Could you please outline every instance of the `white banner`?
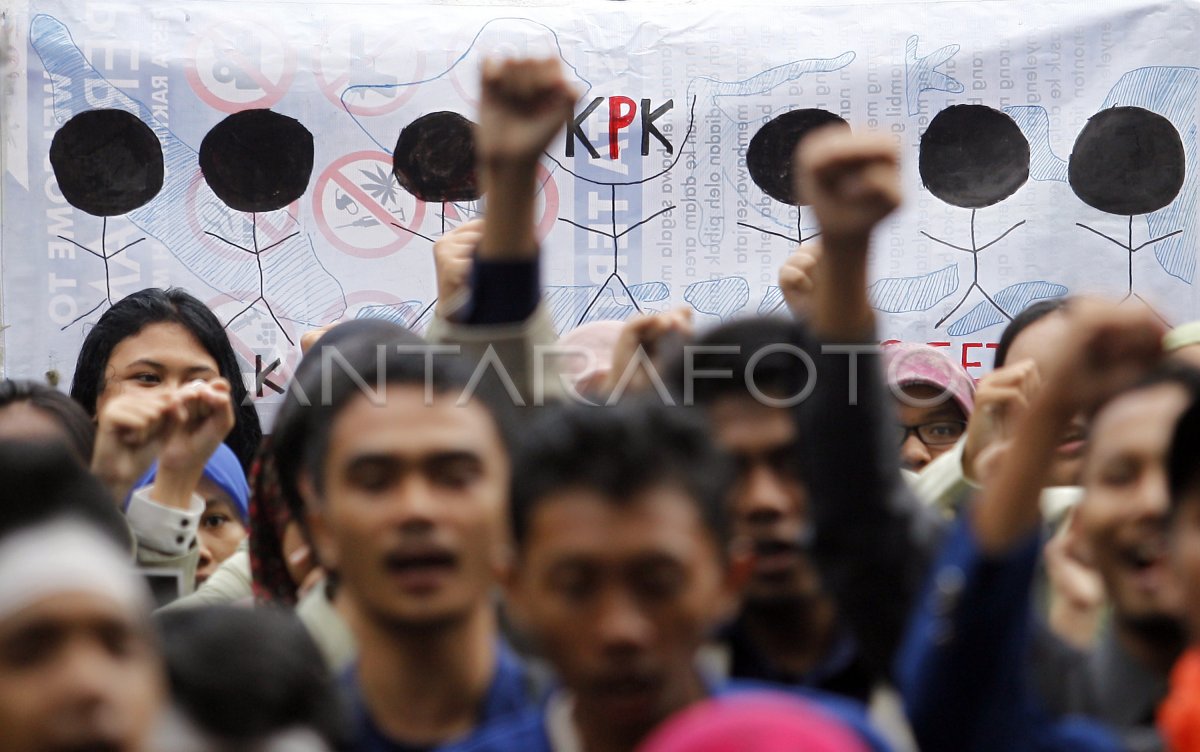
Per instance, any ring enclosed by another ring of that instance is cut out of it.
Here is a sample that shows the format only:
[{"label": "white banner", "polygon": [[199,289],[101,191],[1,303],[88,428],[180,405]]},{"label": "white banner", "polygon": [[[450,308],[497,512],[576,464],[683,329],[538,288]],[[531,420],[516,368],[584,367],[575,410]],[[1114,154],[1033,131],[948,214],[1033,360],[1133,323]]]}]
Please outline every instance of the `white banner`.
[{"label": "white banner", "polygon": [[[85,331],[114,300],[145,286],[180,285],[207,302],[227,325],[250,384],[278,360],[268,380],[284,382],[299,355],[293,344],[305,330],[339,319],[379,315],[421,329],[435,300],[431,239],[484,210],[462,169],[456,126],[476,117],[479,62],[489,55],[558,55],[581,93],[573,125],[545,156],[538,216],[546,291],[560,332],[584,322],[690,304],[703,324],[780,308],[776,270],[798,242],[810,242],[819,229],[790,192],[790,148],[808,127],[831,121],[892,134],[902,148],[907,205],[877,236],[871,293],[884,337],[942,344],[979,376],[1006,321],[1032,301],[1066,294],[1100,292],[1150,306],[1172,325],[1196,318],[1197,84],[1200,79],[1200,16],[1196,2],[922,2],[810,7],[742,3],[582,2],[550,6],[210,2],[166,3],[37,0],[3,15],[3,314],[6,373],[31,378],[55,370],[67,384]],[[205,138],[232,113],[267,108],[313,135],[312,172],[280,173],[281,187],[244,182],[234,168],[223,187],[200,169]],[[85,119],[60,135],[60,166],[50,160],[55,135],[77,115],[119,109],[143,125],[113,137],[126,150],[162,148],[161,187],[130,196],[123,171],[147,170],[145,158],[112,159],[102,174],[71,159],[71,145],[101,126]],[[288,202],[281,208],[258,201],[272,195]]]}]

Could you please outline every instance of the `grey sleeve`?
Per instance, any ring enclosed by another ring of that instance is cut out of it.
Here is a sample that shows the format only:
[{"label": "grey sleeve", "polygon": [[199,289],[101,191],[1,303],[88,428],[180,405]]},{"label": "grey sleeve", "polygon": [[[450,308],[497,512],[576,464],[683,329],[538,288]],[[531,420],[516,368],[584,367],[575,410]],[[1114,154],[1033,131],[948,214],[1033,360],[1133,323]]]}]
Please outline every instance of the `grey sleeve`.
[{"label": "grey sleeve", "polygon": [[901,475],[899,449],[893,442],[890,425],[895,419],[893,406],[882,381],[881,356],[874,344],[828,345],[818,342],[811,353],[816,366],[814,391],[798,408],[803,473],[809,490],[813,532],[812,554],[828,592],[836,599],[844,622],[853,630],[868,665],[881,675],[890,677],[893,659],[942,537],[946,523],[938,513],[920,502]]},{"label": "grey sleeve", "polygon": [[163,607],[158,611],[169,611],[236,603],[253,597],[252,575],[247,542],[243,541],[238,550],[218,568],[206,582],[189,595],[184,596]]},{"label": "grey sleeve", "polygon": [[169,554],[158,552],[139,544],[136,548],[136,562],[139,569],[160,572],[167,570],[178,573],[181,583],[180,597],[186,597],[194,591],[195,576],[199,558],[199,548],[195,547],[183,554]]},{"label": "grey sleeve", "polygon": [[545,349],[557,342],[557,336],[548,306],[543,301],[527,319],[515,323],[495,324],[460,324],[435,316],[424,336],[433,344],[458,346],[465,357],[478,368],[486,358],[494,360],[488,372],[496,376],[502,371],[501,382],[506,390],[515,390],[525,404],[541,404],[554,401],[562,395],[563,389],[552,359],[546,357]]}]

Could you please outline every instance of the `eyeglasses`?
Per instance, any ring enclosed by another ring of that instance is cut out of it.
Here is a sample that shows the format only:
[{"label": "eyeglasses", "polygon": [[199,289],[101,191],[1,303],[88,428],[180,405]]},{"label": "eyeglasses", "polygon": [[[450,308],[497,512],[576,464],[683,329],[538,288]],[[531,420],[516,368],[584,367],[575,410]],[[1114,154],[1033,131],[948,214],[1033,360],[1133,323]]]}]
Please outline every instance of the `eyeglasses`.
[{"label": "eyeglasses", "polygon": [[898,444],[903,445],[910,435],[915,433],[920,441],[928,446],[939,446],[953,444],[959,440],[965,432],[967,425],[966,421],[936,421],[912,426],[898,425],[897,430]]}]

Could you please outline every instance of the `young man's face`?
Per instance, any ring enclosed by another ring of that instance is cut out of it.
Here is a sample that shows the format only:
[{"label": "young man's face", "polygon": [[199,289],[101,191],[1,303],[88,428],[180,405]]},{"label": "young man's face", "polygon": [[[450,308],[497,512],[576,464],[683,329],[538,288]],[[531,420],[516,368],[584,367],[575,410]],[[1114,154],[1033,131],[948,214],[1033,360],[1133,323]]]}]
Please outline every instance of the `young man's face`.
[{"label": "young man's face", "polygon": [[519,621],[527,628],[575,698],[578,709],[586,708],[592,717],[610,718],[616,734],[633,742],[664,718],[705,694],[694,666],[696,652],[719,620],[730,613],[736,601],[735,586],[714,534],[705,527],[695,503],[681,488],[670,485],[649,488],[619,502],[585,489],[563,489],[541,500],[534,510],[509,588],[510,602]]},{"label": "young man's face", "polygon": [[126,610],[105,597],[83,592],[50,596],[0,621],[0,749],[15,752],[49,750],[111,750],[115,752],[134,752],[142,748],[166,695],[163,671],[149,633],[149,625],[133,618]]},{"label": "young man's face", "polygon": [[1186,391],[1179,385],[1166,384],[1129,392],[1115,399],[1096,416],[1083,478],[1085,495],[1077,513],[1087,552],[1100,573],[1119,618],[1137,620],[1174,619],[1179,613],[1178,589],[1166,563],[1166,518],[1169,502],[1165,464],[1173,427],[1187,405]]},{"label": "young man's face", "polygon": [[426,405],[423,385],[389,385],[384,406],[372,405],[366,396],[357,396],[339,412],[332,426],[325,461],[325,487],[318,490],[311,522],[320,560],[340,575],[342,586],[367,617],[397,626],[424,626],[463,619],[485,604],[504,539],[503,524],[509,484],[509,462],[492,415],[476,401],[459,408],[454,395],[437,395]]},{"label": "young man's face", "polygon": [[753,573],[744,594],[749,603],[775,603],[816,597],[820,592],[819,579],[807,556],[799,547],[807,526],[807,490],[795,472],[796,426],[791,410],[762,404],[748,397],[732,396],[719,399],[707,410],[716,443],[735,458],[738,468],[738,481],[730,501],[735,539],[750,543],[754,552]]}]

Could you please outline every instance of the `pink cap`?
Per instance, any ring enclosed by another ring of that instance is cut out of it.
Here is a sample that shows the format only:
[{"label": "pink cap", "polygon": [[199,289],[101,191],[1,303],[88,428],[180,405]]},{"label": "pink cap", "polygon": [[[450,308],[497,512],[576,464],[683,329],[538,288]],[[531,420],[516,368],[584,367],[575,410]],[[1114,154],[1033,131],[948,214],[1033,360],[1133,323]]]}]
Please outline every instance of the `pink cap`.
[{"label": "pink cap", "polygon": [[885,345],[883,349],[885,376],[888,384],[895,387],[922,385],[930,386],[950,395],[961,409],[965,417],[969,418],[973,411],[975,387],[974,381],[964,368],[943,351],[925,344],[899,342]]},{"label": "pink cap", "polygon": [[639,748],[639,752],[797,752],[866,752],[867,746],[846,723],[809,702],[775,692],[742,693],[698,703],[667,720]]},{"label": "pink cap", "polygon": [[625,323],[617,320],[599,320],[578,326],[562,336],[556,344],[564,351],[557,366],[558,370],[567,375],[578,389],[585,392],[598,385],[610,371],[615,348]]}]

